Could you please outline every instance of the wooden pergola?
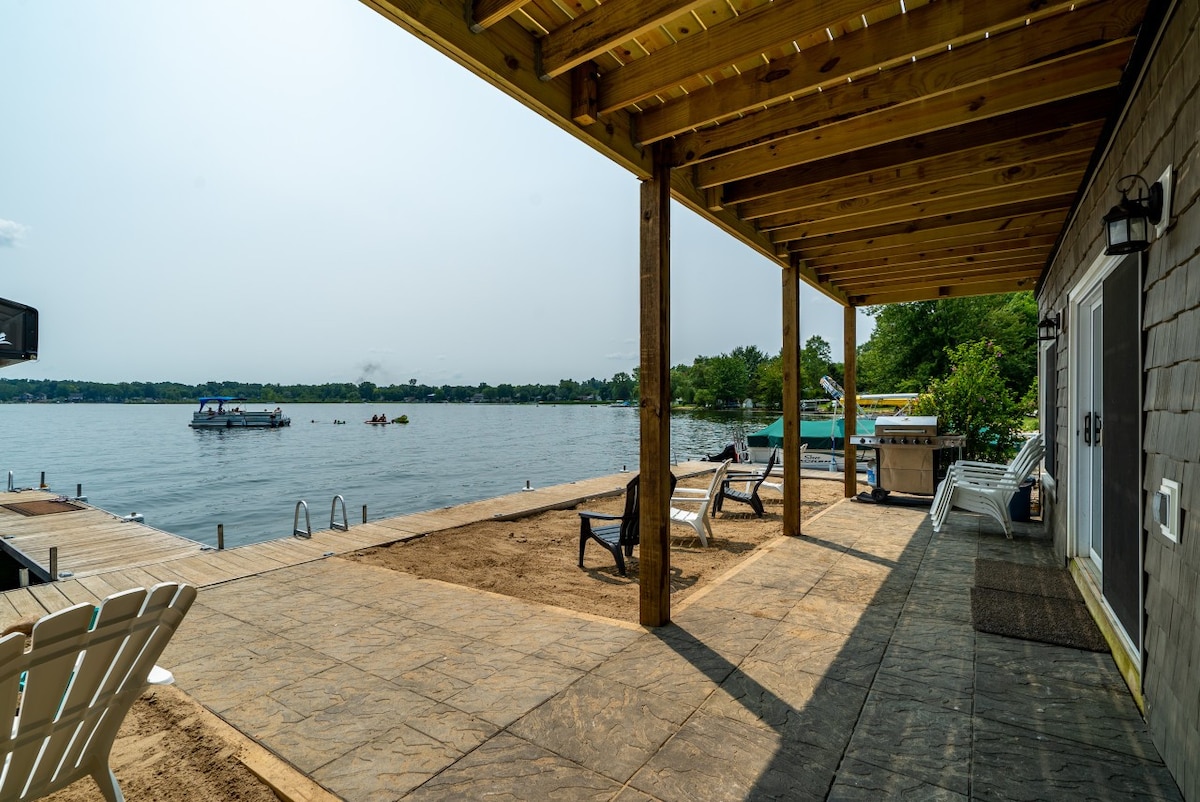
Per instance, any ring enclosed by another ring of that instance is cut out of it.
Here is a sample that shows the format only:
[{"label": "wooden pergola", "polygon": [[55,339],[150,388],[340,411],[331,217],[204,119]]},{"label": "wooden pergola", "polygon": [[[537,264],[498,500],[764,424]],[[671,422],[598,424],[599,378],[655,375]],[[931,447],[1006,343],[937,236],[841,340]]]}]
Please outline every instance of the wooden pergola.
[{"label": "wooden pergola", "polygon": [[[845,306],[846,394],[854,398],[855,308],[862,306],[1033,289],[1046,266],[1109,121],[1118,111],[1144,19],[1162,0],[819,0],[363,0],[368,5],[642,179],[641,236],[641,621],[651,627],[669,622],[669,201],[673,198],[781,266],[783,309],[785,534],[800,532],[799,455],[799,305],[801,281]],[[853,492],[855,476],[847,471],[847,494]]]}]

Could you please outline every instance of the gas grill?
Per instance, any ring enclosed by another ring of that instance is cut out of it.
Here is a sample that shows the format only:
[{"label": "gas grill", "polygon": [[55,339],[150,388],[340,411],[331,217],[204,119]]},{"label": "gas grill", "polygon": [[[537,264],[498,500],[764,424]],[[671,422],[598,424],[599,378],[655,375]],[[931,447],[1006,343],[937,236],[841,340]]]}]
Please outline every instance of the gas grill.
[{"label": "gas grill", "polygon": [[878,501],[884,500],[891,491],[922,495],[932,495],[955,459],[960,458],[965,439],[962,435],[942,435],[938,433],[938,418],[931,416],[882,416],[876,419],[874,435],[857,435],[851,441],[860,448],[873,448],[877,454],[877,468],[872,486],[872,497]]}]

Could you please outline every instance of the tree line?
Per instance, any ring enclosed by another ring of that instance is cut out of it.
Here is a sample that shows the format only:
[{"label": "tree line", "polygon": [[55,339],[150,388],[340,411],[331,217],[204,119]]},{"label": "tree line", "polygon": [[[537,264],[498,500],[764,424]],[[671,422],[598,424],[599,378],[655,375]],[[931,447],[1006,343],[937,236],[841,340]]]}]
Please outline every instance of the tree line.
[{"label": "tree line", "polygon": [[[857,349],[859,393],[923,392],[952,372],[951,353],[964,342],[985,341],[1007,388],[1017,398],[1035,397],[1037,307],[1031,293],[896,304],[867,310],[876,323],[870,340]],[[108,383],[68,380],[0,379],[0,402],[193,403],[202,396],[235,396],[271,404],[342,402],[462,402],[515,403],[615,402],[632,401],[638,397],[637,367],[607,379],[561,380],[557,384],[427,385],[412,379],[402,384],[378,385],[373,382],[281,385],[224,381],[191,385],[169,382],[132,382]],[[740,406],[748,399],[758,408],[781,409],[783,377],[781,354],[769,355],[751,344],[714,356],[698,356],[689,364],[679,364],[670,370],[672,398],[679,404],[713,408]],[[844,382],[843,363],[832,361],[830,344],[818,335],[807,339],[800,355],[801,398],[827,399],[820,379],[827,375],[840,384]]]}]

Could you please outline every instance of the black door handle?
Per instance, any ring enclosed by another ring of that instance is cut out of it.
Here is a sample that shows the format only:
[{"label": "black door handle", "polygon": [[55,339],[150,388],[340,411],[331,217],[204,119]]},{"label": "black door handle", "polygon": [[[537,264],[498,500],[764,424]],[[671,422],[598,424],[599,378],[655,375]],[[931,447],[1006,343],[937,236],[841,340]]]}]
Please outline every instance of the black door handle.
[{"label": "black door handle", "polygon": [[1102,425],[1100,413],[1095,413],[1094,418],[1094,427],[1093,443],[1097,446],[1101,445],[1101,435]]},{"label": "black door handle", "polygon": [[1085,415],[1083,434],[1084,443],[1087,445],[1091,445],[1091,414],[1090,412]]}]

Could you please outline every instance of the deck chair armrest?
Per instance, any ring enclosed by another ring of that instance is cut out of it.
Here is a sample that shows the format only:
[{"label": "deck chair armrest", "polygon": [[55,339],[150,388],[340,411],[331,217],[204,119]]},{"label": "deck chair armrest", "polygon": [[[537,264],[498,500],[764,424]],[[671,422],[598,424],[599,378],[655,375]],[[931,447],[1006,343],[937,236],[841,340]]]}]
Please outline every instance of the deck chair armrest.
[{"label": "deck chair armrest", "polygon": [[588,511],[579,511],[578,513],[581,518],[602,520],[619,520],[623,517],[618,514],[610,514]]},{"label": "deck chair armrest", "polygon": [[[702,497],[708,495],[708,490],[701,488],[683,488],[677,487],[674,492],[677,496],[682,495]],[[695,499],[686,499],[690,501]],[[675,496],[671,498],[674,500]]]}]

